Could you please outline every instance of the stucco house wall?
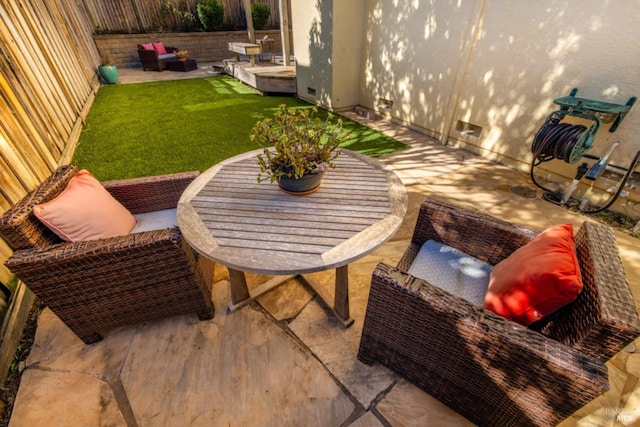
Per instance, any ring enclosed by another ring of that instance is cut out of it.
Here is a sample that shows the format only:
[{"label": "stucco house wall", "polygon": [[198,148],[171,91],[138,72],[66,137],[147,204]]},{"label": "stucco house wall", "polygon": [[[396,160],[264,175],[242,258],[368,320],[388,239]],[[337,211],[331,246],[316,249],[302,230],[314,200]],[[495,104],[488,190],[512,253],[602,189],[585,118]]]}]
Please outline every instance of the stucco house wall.
[{"label": "stucco house wall", "polygon": [[[568,95],[573,88],[578,88],[578,97],[620,104],[640,95],[640,40],[633,34],[640,21],[640,2],[611,3],[598,0],[550,0],[543,2],[520,0],[478,0],[472,1],[358,0],[353,3],[363,6],[359,14],[352,3],[331,0],[300,0],[293,3],[293,35],[297,50],[299,96],[333,109],[344,109],[362,106],[435,137],[442,143],[462,147],[524,171],[530,169],[532,140],[548,114],[560,108],[552,101]],[[615,133],[608,132],[609,124],[603,123],[589,154],[602,155],[615,140],[621,142],[610,158],[612,164],[626,168],[640,147],[640,118],[635,104]],[[535,170],[564,187],[575,176],[577,166],[554,160]],[[640,214],[640,196],[635,186],[629,189],[629,202]],[[338,41],[361,47],[361,54],[345,55]],[[617,183],[613,180],[599,179],[596,186],[606,189]],[[347,71],[359,60],[358,75]],[[305,96],[308,88],[313,88],[317,96]],[[355,98],[348,89],[354,87],[359,89]],[[359,41],[355,32],[362,27]],[[583,186],[578,192],[590,191]],[[476,131],[471,133],[466,123]]]},{"label": "stucco house wall", "polygon": [[335,111],[350,110],[359,103],[361,64],[363,53],[365,18],[365,0],[336,1],[330,0],[296,0],[292,5],[293,40],[296,47],[296,73],[299,97],[313,103],[317,103]]}]

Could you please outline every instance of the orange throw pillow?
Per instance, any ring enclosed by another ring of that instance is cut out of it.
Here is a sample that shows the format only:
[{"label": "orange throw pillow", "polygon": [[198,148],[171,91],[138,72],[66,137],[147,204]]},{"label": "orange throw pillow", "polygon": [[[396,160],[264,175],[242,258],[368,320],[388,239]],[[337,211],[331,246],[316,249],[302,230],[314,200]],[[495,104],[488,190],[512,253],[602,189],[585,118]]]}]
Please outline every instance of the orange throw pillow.
[{"label": "orange throw pillow", "polygon": [[507,258],[496,265],[491,272],[488,290],[482,306],[523,325],[528,325],[556,311],[565,305],[574,301],[582,290],[583,285],[576,252],[572,224],[563,224],[548,228],[526,245],[517,250]]},{"label": "orange throw pillow", "polygon": [[65,190],[52,200],[34,207],[34,213],[37,218],[63,240],[73,242],[88,240],[92,240],[129,234],[137,222],[129,211],[121,204],[86,170],[82,170],[70,180]]}]

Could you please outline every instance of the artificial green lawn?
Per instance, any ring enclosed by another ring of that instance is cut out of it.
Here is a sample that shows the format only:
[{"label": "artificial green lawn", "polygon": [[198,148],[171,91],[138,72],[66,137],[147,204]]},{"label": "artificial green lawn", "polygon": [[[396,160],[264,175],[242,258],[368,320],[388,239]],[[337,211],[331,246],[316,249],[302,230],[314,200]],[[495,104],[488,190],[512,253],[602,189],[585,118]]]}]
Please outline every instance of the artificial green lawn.
[{"label": "artificial green lawn", "polygon": [[[72,160],[78,167],[87,169],[100,180],[128,178],[194,170],[203,171],[229,157],[259,148],[249,137],[253,125],[259,120],[272,115],[280,104],[310,108],[310,104],[292,97],[261,96],[254,90],[228,76],[133,84],[104,86],[99,91],[87,119]],[[374,157],[405,148],[406,145],[380,133],[345,118],[344,125],[351,133],[351,139],[342,146]]]}]

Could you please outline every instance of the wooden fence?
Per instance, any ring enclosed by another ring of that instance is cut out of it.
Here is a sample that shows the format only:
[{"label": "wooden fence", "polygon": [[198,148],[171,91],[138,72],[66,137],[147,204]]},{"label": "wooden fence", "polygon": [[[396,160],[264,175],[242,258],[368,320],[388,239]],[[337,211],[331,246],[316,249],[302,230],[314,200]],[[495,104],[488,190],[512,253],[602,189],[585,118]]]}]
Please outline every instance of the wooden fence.
[{"label": "wooden fence", "polygon": [[[199,29],[200,27],[197,17],[197,6],[198,0],[83,0],[91,23],[97,34],[122,33],[139,33],[165,31],[186,31]],[[223,28],[230,30],[246,29],[246,19],[242,0],[221,0],[224,10],[224,17]],[[266,24],[267,28],[277,28],[279,24],[279,0],[253,0],[252,3],[262,3],[268,5],[271,9],[270,17]]]},{"label": "wooden fence", "polygon": [[[75,0],[22,0],[0,2],[0,129],[0,212],[3,212],[33,189],[59,165],[69,161],[90,106],[100,84],[96,74],[99,57],[92,35],[93,28],[82,4]],[[5,376],[34,296],[23,286],[19,285],[12,302],[11,308],[2,325],[2,340],[0,344],[0,380]],[[12,251],[0,238],[0,283],[7,284],[11,278],[3,264]]]},{"label": "wooden fence", "polygon": [[74,0],[24,0],[19,2],[1,2],[0,7],[0,37],[3,43],[0,55],[0,163],[3,172],[0,180],[0,210],[4,211],[50,174],[70,148],[68,143],[76,138],[80,131],[87,113],[87,108],[99,85],[96,73],[99,56],[92,37],[92,29],[84,11]]}]

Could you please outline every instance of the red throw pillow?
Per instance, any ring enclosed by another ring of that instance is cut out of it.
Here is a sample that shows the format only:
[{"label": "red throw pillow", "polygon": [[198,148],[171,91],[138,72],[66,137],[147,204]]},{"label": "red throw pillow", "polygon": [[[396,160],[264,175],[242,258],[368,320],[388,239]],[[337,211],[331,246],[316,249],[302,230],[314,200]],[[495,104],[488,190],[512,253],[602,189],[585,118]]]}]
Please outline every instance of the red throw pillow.
[{"label": "red throw pillow", "polygon": [[136,223],[135,219],[127,209],[121,204],[86,170],[81,170],[76,176],[71,179],[64,190],[55,198],[48,202],[34,206],[34,213],[37,218],[63,240],[73,242],[88,240],[92,240],[129,234]]},{"label": "red throw pillow", "polygon": [[583,285],[576,253],[572,224],[563,224],[548,228],[526,245],[517,250],[507,258],[496,265],[491,272],[488,290],[482,306],[523,325],[528,325],[556,311],[565,305],[574,301],[582,290]]},{"label": "red throw pillow", "polygon": [[153,51],[154,49],[154,47],[152,43],[147,43],[145,44],[140,44],[141,48],[145,50],[148,50]]},{"label": "red throw pillow", "polygon": [[155,42],[151,44],[154,46],[153,47],[158,55],[162,55],[167,54],[167,52],[163,42]]}]

